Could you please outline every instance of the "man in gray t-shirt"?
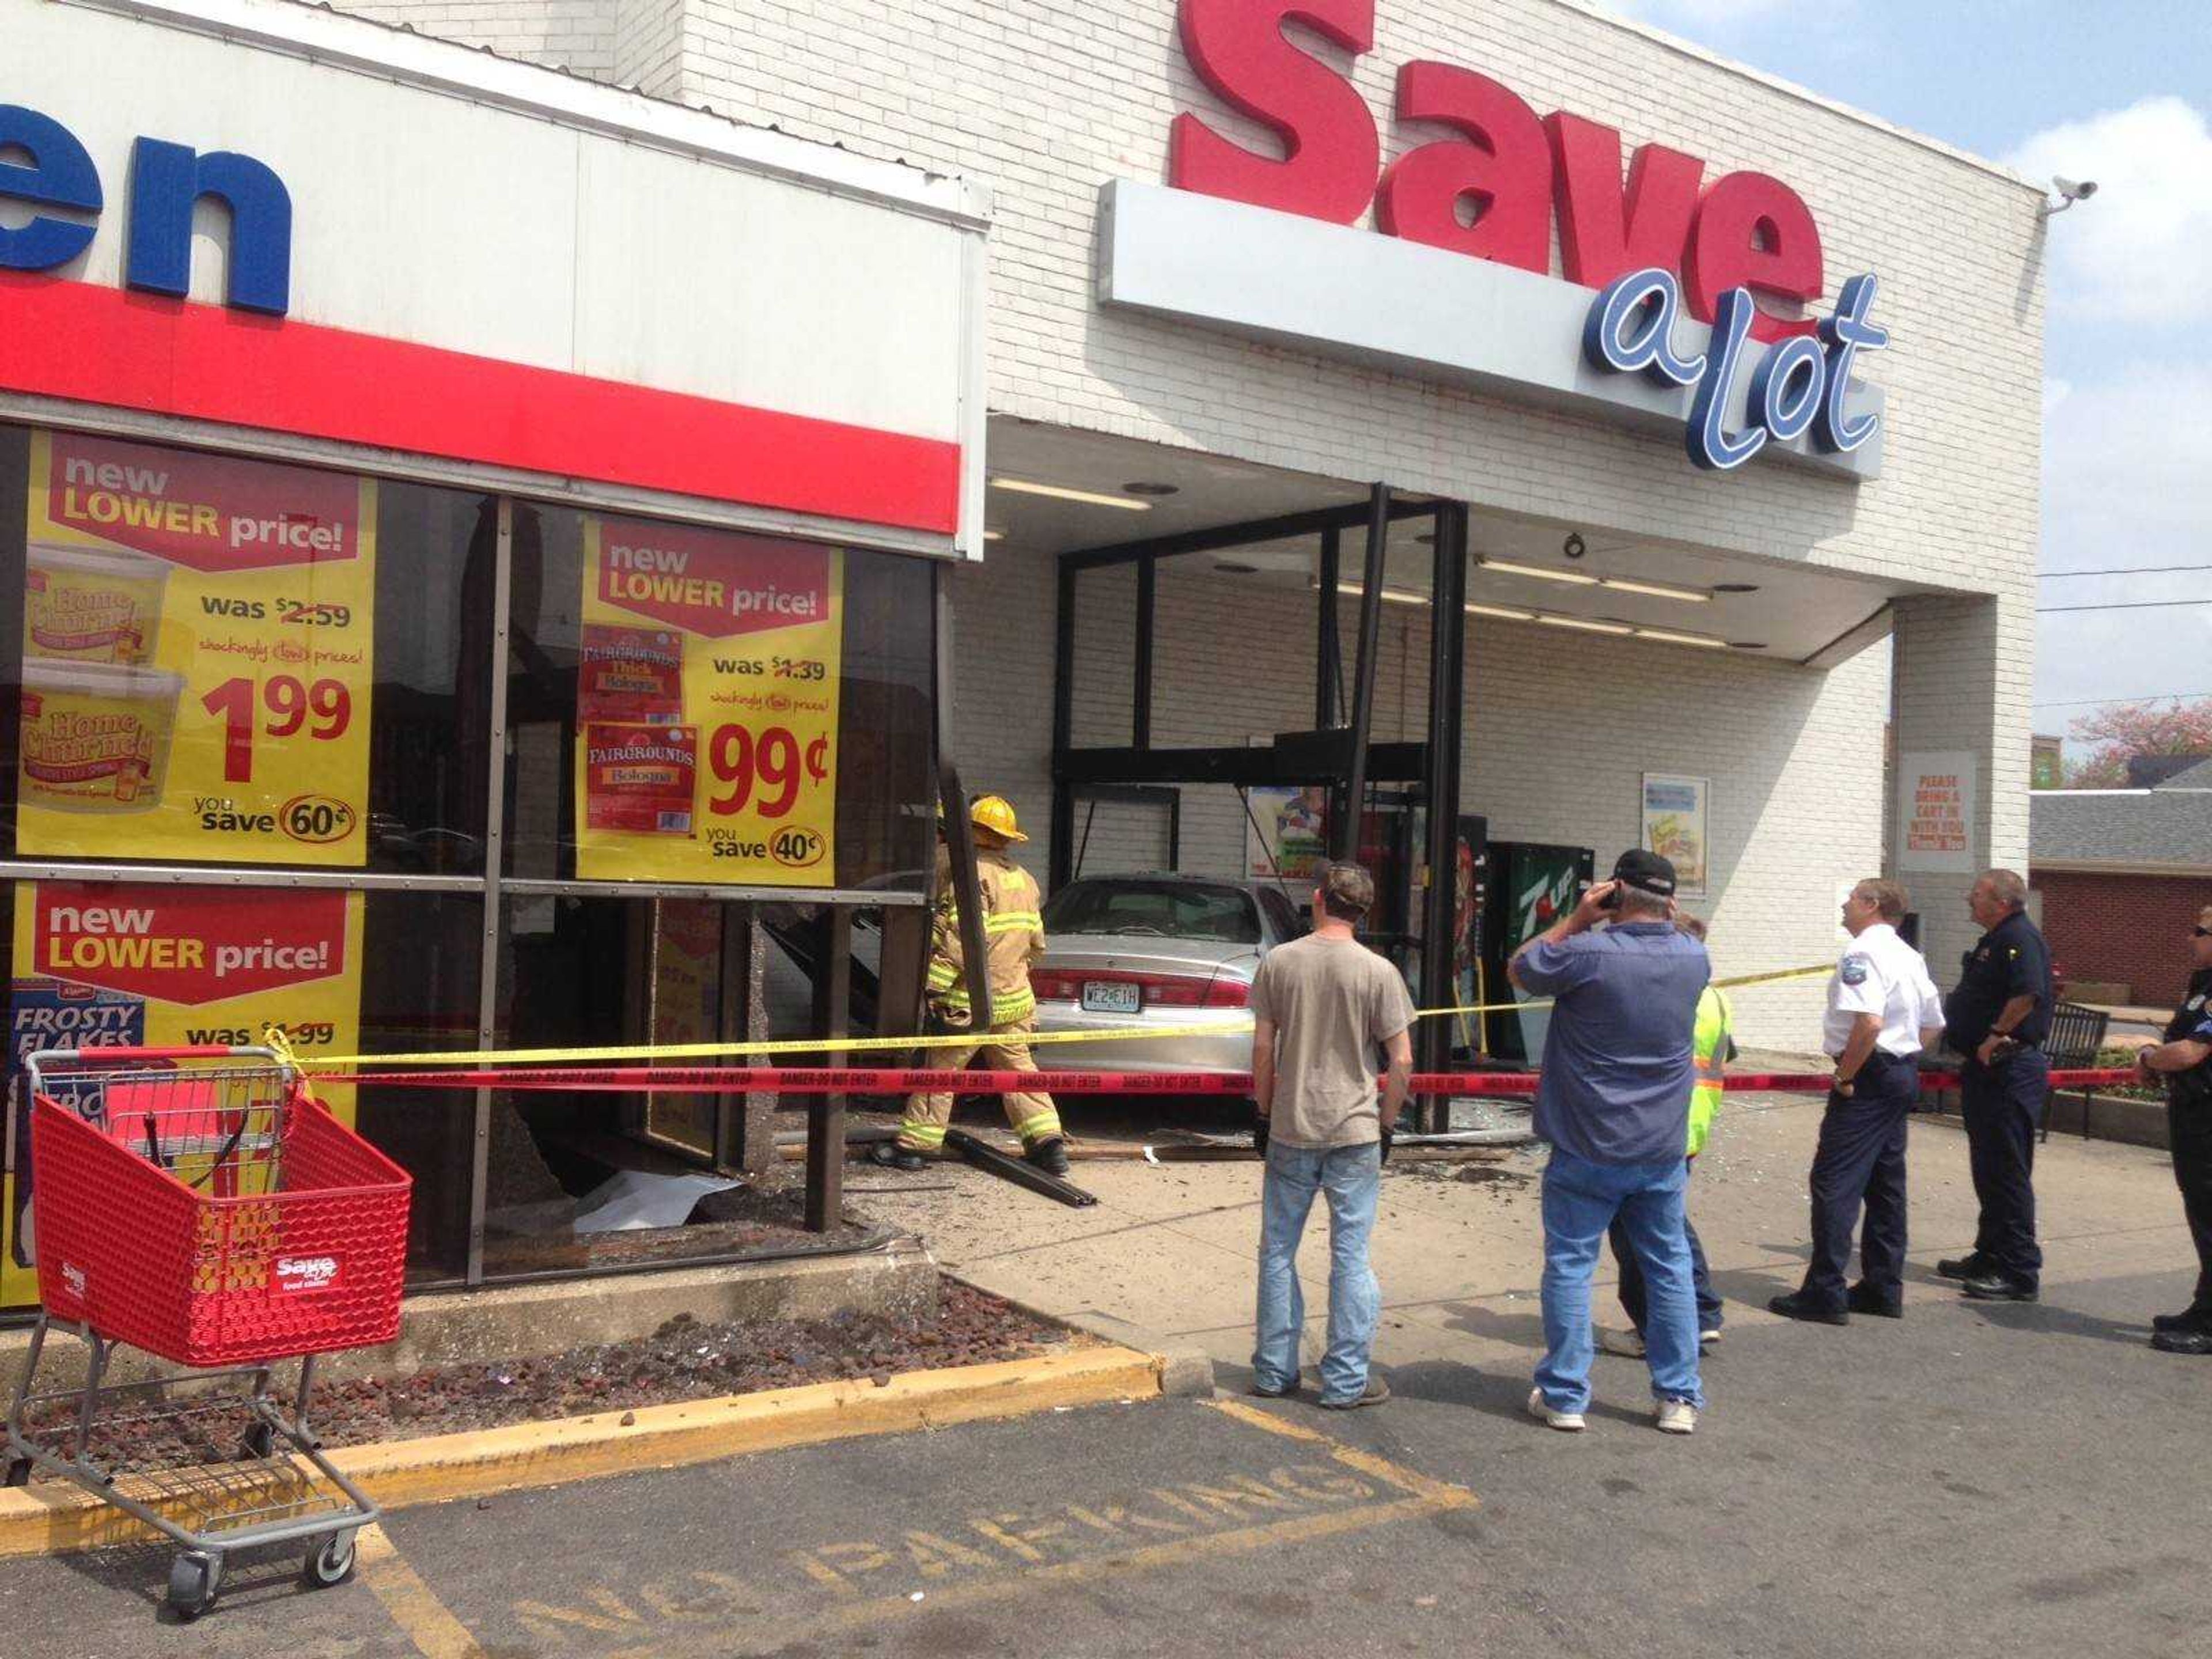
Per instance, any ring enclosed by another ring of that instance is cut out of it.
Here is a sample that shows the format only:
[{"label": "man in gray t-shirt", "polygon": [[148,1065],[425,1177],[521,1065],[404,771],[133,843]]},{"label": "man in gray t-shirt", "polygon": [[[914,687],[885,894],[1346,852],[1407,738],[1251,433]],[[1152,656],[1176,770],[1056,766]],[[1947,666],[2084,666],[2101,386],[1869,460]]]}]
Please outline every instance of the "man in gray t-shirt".
[{"label": "man in gray t-shirt", "polygon": [[[1252,986],[1255,1139],[1265,1158],[1253,1390],[1266,1397],[1282,1397],[1297,1392],[1304,1306],[1294,1259],[1316,1193],[1326,1194],[1332,1219],[1328,1342],[1320,1369],[1323,1407],[1347,1408],[1387,1399],[1388,1386],[1369,1375],[1369,1354],[1380,1310],[1380,1293],[1367,1257],[1382,1158],[1410,1080],[1413,1006],[1396,968],[1356,940],[1355,927],[1374,902],[1373,880],[1356,864],[1332,864],[1313,896],[1314,933],[1268,954]],[[1378,1080],[1373,1062],[1378,1047],[1389,1054],[1388,1072]]]}]

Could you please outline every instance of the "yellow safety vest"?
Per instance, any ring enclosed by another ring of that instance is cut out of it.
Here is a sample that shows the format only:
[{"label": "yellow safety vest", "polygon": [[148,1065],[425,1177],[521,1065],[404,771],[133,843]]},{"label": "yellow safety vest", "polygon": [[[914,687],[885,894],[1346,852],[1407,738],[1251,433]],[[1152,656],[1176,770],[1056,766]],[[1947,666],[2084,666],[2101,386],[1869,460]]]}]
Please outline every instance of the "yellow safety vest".
[{"label": "yellow safety vest", "polygon": [[1730,1035],[1731,1014],[1724,995],[1708,987],[1701,994],[1697,1008],[1693,1039],[1695,1076],[1688,1116],[1687,1156],[1694,1158],[1703,1151],[1724,1091],[1724,1070]]}]

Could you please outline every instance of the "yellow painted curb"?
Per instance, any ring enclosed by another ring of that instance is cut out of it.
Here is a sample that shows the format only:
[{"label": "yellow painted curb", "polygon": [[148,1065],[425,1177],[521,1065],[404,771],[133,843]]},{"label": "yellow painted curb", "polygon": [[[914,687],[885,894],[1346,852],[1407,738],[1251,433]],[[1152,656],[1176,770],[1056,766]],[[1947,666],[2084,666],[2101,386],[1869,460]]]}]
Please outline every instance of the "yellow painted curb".
[{"label": "yellow painted curb", "polygon": [[[1098,1346],[1009,1362],[904,1373],[880,1387],[865,1380],[836,1382],[339,1449],[332,1461],[388,1510],[493,1494],[617,1474],[673,1468],[784,1448],[1161,1395],[1164,1359],[1115,1346]],[[159,1534],[70,1484],[45,1483],[0,1492],[0,1559],[76,1551],[146,1540]],[[157,1483],[132,1476],[123,1488],[169,1514],[181,1509],[175,1477]],[[242,1503],[246,1488],[230,1485],[226,1490]]]}]

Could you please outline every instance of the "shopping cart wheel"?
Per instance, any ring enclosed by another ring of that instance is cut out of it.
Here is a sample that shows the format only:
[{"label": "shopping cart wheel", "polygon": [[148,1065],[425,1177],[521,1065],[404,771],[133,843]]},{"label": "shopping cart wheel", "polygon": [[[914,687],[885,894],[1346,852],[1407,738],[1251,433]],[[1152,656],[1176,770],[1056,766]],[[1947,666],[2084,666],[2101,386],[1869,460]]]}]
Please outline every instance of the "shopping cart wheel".
[{"label": "shopping cart wheel", "polygon": [[195,1620],[209,1610],[215,1602],[222,1574],[221,1557],[207,1553],[190,1552],[179,1554],[173,1562],[167,1601],[169,1607],[181,1621]]},{"label": "shopping cart wheel", "polygon": [[310,1549],[305,1563],[303,1577],[308,1588],[329,1588],[343,1583],[353,1575],[356,1559],[356,1531],[349,1528],[320,1540]]},{"label": "shopping cart wheel", "polygon": [[271,1457],[274,1443],[274,1431],[267,1422],[256,1422],[247,1428],[241,1437],[240,1449],[242,1459],[265,1461]]}]

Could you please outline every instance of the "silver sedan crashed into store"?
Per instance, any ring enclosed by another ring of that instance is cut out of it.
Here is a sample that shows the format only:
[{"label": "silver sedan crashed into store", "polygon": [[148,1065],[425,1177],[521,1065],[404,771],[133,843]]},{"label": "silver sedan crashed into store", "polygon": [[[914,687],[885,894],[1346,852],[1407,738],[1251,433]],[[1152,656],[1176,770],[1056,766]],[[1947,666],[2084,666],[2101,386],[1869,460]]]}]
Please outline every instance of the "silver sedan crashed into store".
[{"label": "silver sedan crashed into store", "polygon": [[1039,1044],[1033,1053],[1044,1069],[1241,1073],[1249,1070],[1251,1021],[1248,1011],[1250,985],[1264,953],[1308,930],[1299,907],[1273,882],[1242,882],[1166,873],[1080,877],[1052,896],[1043,912],[1048,951],[1030,971],[1041,1033],[1144,1031],[1139,1036]]}]

